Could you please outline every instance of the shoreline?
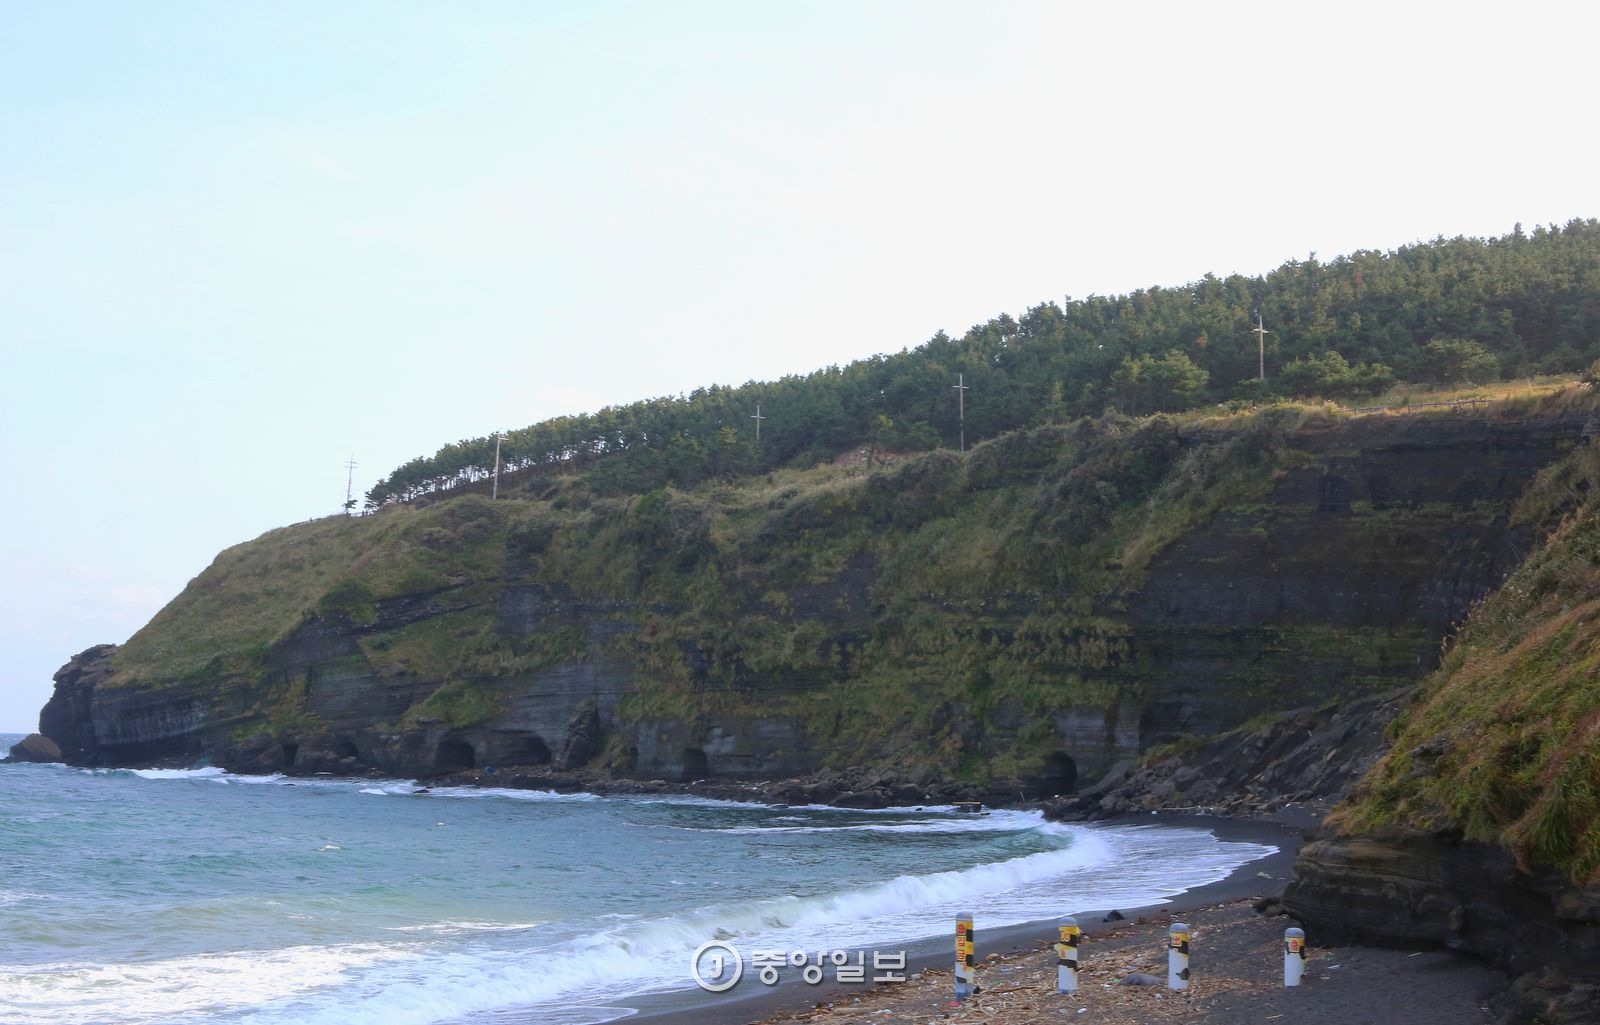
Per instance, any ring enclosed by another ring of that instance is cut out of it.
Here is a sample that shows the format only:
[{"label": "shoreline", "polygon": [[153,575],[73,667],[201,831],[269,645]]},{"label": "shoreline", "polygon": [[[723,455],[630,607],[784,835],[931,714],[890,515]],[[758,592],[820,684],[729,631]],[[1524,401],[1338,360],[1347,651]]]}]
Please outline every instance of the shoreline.
[{"label": "shoreline", "polygon": [[[1214,814],[1202,809],[1153,812],[1069,823],[1078,828],[1133,827],[1204,829],[1223,842],[1247,842],[1273,846],[1275,852],[1237,865],[1227,877],[1176,894],[1166,900],[1135,907],[1081,907],[1014,925],[985,927],[981,905],[974,906],[977,962],[1037,950],[1055,940],[1058,915],[1074,914],[1086,938],[1107,933],[1153,915],[1173,916],[1224,902],[1282,894],[1307,830],[1320,823],[1320,816],[1307,807],[1298,814],[1269,818],[1244,818]],[[813,1012],[816,1008],[859,1002],[870,993],[874,1002],[895,1000],[894,991],[911,988],[914,982],[851,985],[830,981],[808,985],[794,968],[785,968],[777,985],[766,987],[747,968],[746,977],[731,993],[708,993],[692,985],[686,962],[683,989],[607,999],[604,995],[569,1008],[581,1014],[585,1010],[623,1012],[610,1020],[642,1021],[660,1025],[736,1025]],[[650,780],[628,787],[582,790],[597,797],[672,796],[781,807],[772,796],[741,787],[737,797],[725,788]],[[949,977],[955,953],[948,932],[877,948],[889,953],[905,952],[903,975],[910,981],[922,973],[943,973],[950,998],[954,997]],[[531,781],[499,779],[389,780],[418,786],[423,791],[468,789],[547,790]],[[486,1018],[498,1022],[533,1021],[533,1008],[507,1007]],[[1042,802],[1027,801],[990,806],[1043,812]],[[356,782],[369,777],[320,772],[312,776]],[[904,811],[924,806],[924,801],[890,806]],[[1122,917],[1109,923],[1103,919],[1113,910]],[[978,985],[988,987],[981,966]],[[822,805],[839,810],[871,810]],[[296,777],[284,775],[289,786]]]},{"label": "shoreline", "polygon": [[[1086,938],[1101,935],[1150,915],[1178,915],[1203,907],[1249,899],[1281,895],[1305,836],[1295,825],[1200,814],[1163,812],[1077,824],[1091,829],[1101,826],[1144,826],[1209,829],[1219,840],[1276,846],[1276,853],[1240,864],[1226,878],[1178,893],[1164,902],[1137,907],[1101,908],[1087,907],[1064,913],[1075,915]],[[766,987],[747,976],[731,991],[717,995],[696,988],[603,1001],[608,1006],[633,1008],[634,1015],[619,1020],[656,1025],[743,1025],[808,1012],[822,1006],[848,1004],[869,994],[911,986],[911,982],[849,985],[832,982],[808,984],[790,971],[774,986]],[[983,927],[981,908],[974,908],[977,963],[993,956],[1017,955],[1056,941],[1058,915],[1009,926]],[[941,935],[905,943],[907,980],[922,972],[950,972],[955,958],[951,938]],[[1104,918],[1114,910],[1124,917],[1108,922]],[[979,986],[985,985],[980,969]]]}]

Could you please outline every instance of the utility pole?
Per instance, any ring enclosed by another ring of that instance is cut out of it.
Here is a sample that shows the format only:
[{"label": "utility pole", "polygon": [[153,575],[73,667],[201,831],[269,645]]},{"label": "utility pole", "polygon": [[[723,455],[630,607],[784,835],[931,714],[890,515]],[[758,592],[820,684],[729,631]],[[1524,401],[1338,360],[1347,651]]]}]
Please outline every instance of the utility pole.
[{"label": "utility pole", "polygon": [[1269,333],[1264,328],[1260,313],[1258,311],[1258,327],[1254,330],[1258,335],[1258,380],[1264,381],[1264,341],[1265,335]]},{"label": "utility pole", "polygon": [[964,374],[958,374],[958,384],[951,387],[958,391],[958,407],[960,427],[960,451],[964,452],[964,393],[969,387],[964,385]]},{"label": "utility pole", "polygon": [[349,516],[354,505],[353,490],[353,471],[357,464],[352,455],[346,463],[347,471],[347,497],[343,508],[346,514]]},{"label": "utility pole", "polygon": [[500,474],[501,456],[501,444],[504,437],[503,433],[496,431],[495,438],[496,444],[494,473],[491,496],[491,500],[497,500],[498,484],[498,479]]},{"label": "utility pole", "polygon": [[756,423],[756,441],[759,445],[761,432],[761,421],[766,418],[761,413],[761,407],[758,402],[756,413],[751,417]]}]

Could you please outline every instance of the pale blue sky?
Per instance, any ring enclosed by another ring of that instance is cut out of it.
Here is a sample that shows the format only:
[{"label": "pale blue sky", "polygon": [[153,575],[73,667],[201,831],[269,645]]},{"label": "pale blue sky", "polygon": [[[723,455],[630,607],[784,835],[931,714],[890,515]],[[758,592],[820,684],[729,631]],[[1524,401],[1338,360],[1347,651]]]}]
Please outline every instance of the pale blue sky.
[{"label": "pale blue sky", "polygon": [[1368,4],[1309,5],[834,2],[77,3],[0,0],[0,447],[9,480],[0,528],[0,730],[32,730],[55,669],[82,647],[126,638],[226,546],[339,507],[352,454],[358,495],[397,464],[454,440],[634,399],[796,373],[900,348],[1050,299],[1183,283],[1209,272],[1261,273],[1286,260],[1600,215],[1588,51],[1600,22],[1589,7]]}]

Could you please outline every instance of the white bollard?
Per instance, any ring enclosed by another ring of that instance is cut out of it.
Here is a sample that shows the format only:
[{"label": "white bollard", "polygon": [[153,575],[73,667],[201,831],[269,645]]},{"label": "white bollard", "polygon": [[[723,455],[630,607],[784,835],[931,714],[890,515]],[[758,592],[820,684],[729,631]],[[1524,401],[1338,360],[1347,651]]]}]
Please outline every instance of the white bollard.
[{"label": "white bollard", "polygon": [[1075,993],[1078,989],[1079,951],[1081,931],[1074,917],[1062,917],[1058,922],[1059,940],[1057,945],[1058,961],[1058,993],[1065,994]]},{"label": "white bollard", "polygon": [[1300,985],[1307,956],[1304,930],[1292,927],[1285,930],[1284,937],[1284,987],[1294,987]]},{"label": "white bollard", "polygon": [[1168,988],[1175,991],[1187,989],[1189,985],[1190,937],[1189,927],[1182,923],[1173,923],[1169,929]]},{"label": "white bollard", "polygon": [[973,994],[975,987],[975,969],[973,915],[968,912],[958,913],[956,936],[955,995],[957,1001],[965,1001]]}]

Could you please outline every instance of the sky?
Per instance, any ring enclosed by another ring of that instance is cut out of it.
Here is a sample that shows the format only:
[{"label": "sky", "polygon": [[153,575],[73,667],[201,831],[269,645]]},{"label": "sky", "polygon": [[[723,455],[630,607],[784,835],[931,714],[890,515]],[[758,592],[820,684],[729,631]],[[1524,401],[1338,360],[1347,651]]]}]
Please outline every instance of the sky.
[{"label": "sky", "polygon": [[124,641],[227,546],[341,508],[352,459],[356,498],[397,465],[455,440],[702,386],[770,379],[902,349],[1049,301],[1267,271],[1287,261],[1600,216],[1588,42],[1600,36],[1594,5],[1116,3],[909,0],[418,2],[145,3],[0,0],[0,449],[9,482],[0,509],[0,732],[33,730],[57,668],[91,644]]}]

